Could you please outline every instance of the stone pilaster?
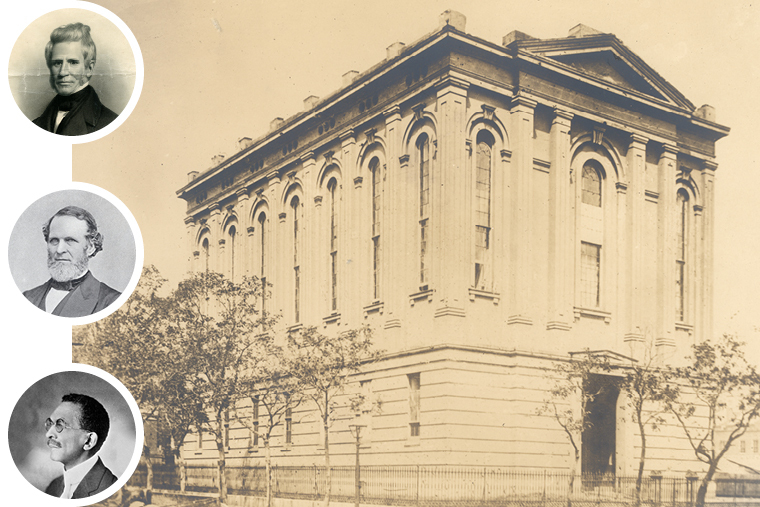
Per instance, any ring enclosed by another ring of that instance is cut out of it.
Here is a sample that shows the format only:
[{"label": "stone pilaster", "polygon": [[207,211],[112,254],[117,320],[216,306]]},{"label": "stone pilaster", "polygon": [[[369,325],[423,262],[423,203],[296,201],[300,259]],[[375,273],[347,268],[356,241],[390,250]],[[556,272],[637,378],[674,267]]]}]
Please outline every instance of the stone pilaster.
[{"label": "stone pilaster", "polygon": [[574,249],[572,232],[574,228],[572,197],[570,183],[570,130],[573,113],[555,108],[550,134],[550,151],[551,163],[549,199],[550,216],[549,221],[548,307],[547,330],[569,330],[573,321],[573,305]]},{"label": "stone pilaster", "polygon": [[[702,167],[703,208],[702,213],[702,234],[697,237],[698,244],[703,244],[701,271],[703,281],[701,295],[701,305],[698,312],[702,316],[699,320],[701,329],[697,334],[697,340],[704,340],[713,337],[713,301],[714,291],[713,287],[714,265],[714,209],[715,175],[718,165],[711,161],[704,161]],[[699,210],[695,209],[695,214]]]},{"label": "stone pilaster", "polygon": [[209,271],[221,272],[223,265],[223,252],[218,242],[222,235],[220,219],[221,221],[221,207],[219,203],[212,203],[209,207],[209,218],[208,222],[211,235],[209,239],[209,248],[211,249],[209,263]]},{"label": "stone pilaster", "polygon": [[644,340],[643,324],[644,270],[643,245],[644,235],[646,156],[646,148],[648,139],[637,134],[632,134],[630,140],[627,156],[628,179],[630,184],[628,191],[628,222],[626,230],[629,238],[628,253],[628,278],[627,282],[628,294],[626,299],[629,319],[624,339],[633,345]]},{"label": "stone pilaster", "polygon": [[510,248],[511,270],[511,282],[508,289],[511,296],[508,324],[533,325],[533,319],[531,312],[533,297],[532,263],[530,246],[532,197],[533,143],[535,101],[518,95],[512,99],[511,109],[513,138],[512,173],[511,181],[513,186],[512,195],[512,220]]},{"label": "stone pilaster", "polygon": [[409,285],[403,282],[404,252],[399,248],[390,248],[390,246],[404,244],[404,222],[408,221],[408,217],[404,212],[404,174],[407,168],[400,165],[399,158],[402,154],[402,138],[403,134],[400,107],[396,105],[384,112],[385,122],[385,132],[387,164],[385,170],[382,239],[380,298],[384,305],[385,324],[400,322],[400,310],[404,308],[401,303],[406,300],[405,288]]},{"label": "stone pilaster", "polygon": [[196,228],[196,222],[194,218],[190,216],[184,218],[186,230],[186,243],[190,256],[188,260],[187,272],[194,272],[198,270],[197,261],[199,257],[199,246],[195,244]]},{"label": "stone pilaster", "polygon": [[[361,207],[363,200],[361,189],[362,181],[357,164],[357,154],[358,148],[355,131],[351,129],[340,134],[343,166],[343,180],[340,195],[339,217],[338,290],[337,310],[341,315],[341,324],[358,324],[357,318],[360,314],[361,306],[350,303],[362,301],[363,285],[360,271],[364,266],[362,258],[366,227],[362,222]],[[357,188],[357,178],[359,182]]]},{"label": "stone pilaster", "polygon": [[251,276],[252,262],[252,257],[250,254],[253,250],[249,240],[246,231],[249,221],[251,211],[249,208],[249,191],[247,186],[236,190],[237,202],[235,208],[238,219],[237,233],[239,246],[236,253],[236,266],[240,266],[235,269],[237,279],[241,281],[242,275]]},{"label": "stone pilaster", "polygon": [[674,145],[665,144],[659,159],[658,170],[659,179],[658,184],[659,199],[658,204],[658,220],[660,226],[658,230],[657,285],[658,302],[657,307],[657,321],[656,340],[657,352],[660,357],[665,358],[670,357],[675,345],[675,289],[674,285],[676,277],[675,262],[675,244],[677,220],[676,198],[677,194],[676,183],[677,161],[678,148]]},{"label": "stone pilaster", "polygon": [[470,245],[461,239],[472,236],[467,232],[470,226],[466,192],[469,187],[466,154],[464,149],[467,102],[469,83],[453,78],[448,78],[437,87],[437,106],[439,127],[437,157],[432,160],[431,177],[432,228],[431,232],[432,246],[429,256],[433,268],[431,281],[436,293],[436,316],[464,316],[464,303],[467,297],[469,284]]}]

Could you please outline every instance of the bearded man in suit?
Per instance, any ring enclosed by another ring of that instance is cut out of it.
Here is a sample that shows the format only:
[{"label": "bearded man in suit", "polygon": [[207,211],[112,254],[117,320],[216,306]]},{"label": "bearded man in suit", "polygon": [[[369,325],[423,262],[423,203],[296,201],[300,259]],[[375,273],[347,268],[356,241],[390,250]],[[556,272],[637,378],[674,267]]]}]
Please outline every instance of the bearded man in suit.
[{"label": "bearded man in suit", "polygon": [[60,135],[75,136],[88,134],[101,129],[117,118],[117,114],[103,105],[94,89],[89,84],[96,62],[96,47],[90,35],[90,27],[81,23],[72,23],[55,29],[51,34],[50,39],[45,48],[45,55],[47,66],[50,72],[50,85],[57,93],[56,97],[51,101],[40,117],[33,121],[36,125],[46,130]]},{"label": "bearded man in suit", "polygon": [[48,258],[48,268],[51,278],[44,284],[24,292],[24,296],[36,306],[49,313],[66,317],[81,317],[99,312],[115,301],[121,293],[96,279],[89,270],[89,259],[97,254],[103,247],[103,236],[98,232],[96,220],[87,210],[74,206],[67,206],[58,211],[43,227],[43,234],[47,244]]},{"label": "bearded man in suit", "polygon": [[63,475],[56,478],[46,488],[45,493],[57,497],[67,499],[85,498],[100,493],[116,482],[117,478],[105,465],[97,454],[105,441],[109,431],[110,425],[108,414],[100,402],[87,395],[71,393],[62,397],[62,402],[45,422],[47,445],[50,449],[50,456],[52,460],[62,463],[64,468]]}]

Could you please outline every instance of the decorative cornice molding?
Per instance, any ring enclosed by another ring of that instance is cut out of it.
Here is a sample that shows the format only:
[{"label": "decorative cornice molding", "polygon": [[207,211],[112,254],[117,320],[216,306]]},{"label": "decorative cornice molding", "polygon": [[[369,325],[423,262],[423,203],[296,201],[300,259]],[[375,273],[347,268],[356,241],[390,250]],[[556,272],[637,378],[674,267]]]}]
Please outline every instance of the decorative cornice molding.
[{"label": "decorative cornice molding", "polygon": [[661,158],[671,158],[675,159],[679,152],[677,145],[663,143],[662,147],[663,153],[661,154]]},{"label": "decorative cornice molding", "polygon": [[470,83],[461,79],[452,76],[448,76],[434,86],[436,91],[440,96],[440,92],[447,88],[455,88],[464,91],[465,95],[470,86]]},{"label": "decorative cornice molding", "polygon": [[408,154],[404,154],[399,157],[399,161],[402,166],[406,165],[409,163],[410,155]]},{"label": "decorative cornice molding", "polygon": [[362,176],[359,176],[355,177],[353,181],[354,181],[355,188],[360,188],[362,184],[363,180],[363,178]]},{"label": "decorative cornice molding", "polygon": [[593,144],[600,146],[603,144],[604,137],[605,131],[606,133],[606,128],[601,126],[595,125],[592,130],[592,140]]},{"label": "decorative cornice molding", "polygon": [[574,113],[555,107],[553,110],[554,114],[553,123],[559,123],[565,125],[569,125],[575,115]]},{"label": "decorative cornice molding", "polygon": [[316,206],[320,206],[322,204],[323,200],[323,196],[321,195],[317,195],[315,196],[314,197],[314,202]]},{"label": "decorative cornice molding", "polygon": [[648,138],[639,134],[635,133],[630,133],[630,141],[629,148],[633,148],[636,145],[644,145],[641,149],[645,149],[646,145],[649,140]]},{"label": "decorative cornice molding", "polygon": [[255,232],[255,228],[254,226],[250,226],[246,228],[248,234],[251,235]]},{"label": "decorative cornice molding", "polygon": [[368,146],[369,145],[372,144],[375,140],[376,129],[374,128],[370,128],[364,132],[366,138],[366,142]]},{"label": "decorative cornice molding", "polygon": [[343,145],[354,143],[356,140],[356,135],[354,129],[349,129],[339,134],[339,138]]},{"label": "decorative cornice molding", "polygon": [[486,120],[493,121],[494,118],[495,108],[496,107],[485,104],[482,104],[481,107],[483,115]]},{"label": "decorative cornice molding", "polygon": [[525,110],[527,109],[534,110],[538,104],[535,100],[530,99],[522,95],[518,94],[513,97],[510,104],[510,109],[515,110],[520,109]]},{"label": "decorative cornice molding", "polygon": [[189,216],[187,217],[185,217],[183,221],[184,221],[185,225],[190,226],[194,226],[196,222],[194,218],[195,217]]},{"label": "decorative cornice molding", "polygon": [[414,121],[418,121],[422,119],[424,115],[424,111],[425,105],[423,102],[422,104],[418,104],[412,107],[412,110],[414,114]]},{"label": "decorative cornice molding", "polygon": [[219,202],[215,202],[210,204],[208,208],[211,214],[214,214],[220,212],[221,206]]}]

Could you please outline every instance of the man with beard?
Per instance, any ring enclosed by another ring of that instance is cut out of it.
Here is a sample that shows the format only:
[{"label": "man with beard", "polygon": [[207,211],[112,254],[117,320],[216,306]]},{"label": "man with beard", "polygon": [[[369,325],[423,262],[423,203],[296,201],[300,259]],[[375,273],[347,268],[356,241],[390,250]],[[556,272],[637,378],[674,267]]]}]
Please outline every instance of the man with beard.
[{"label": "man with beard", "polygon": [[88,395],[72,393],[62,396],[62,402],[45,422],[47,444],[50,449],[50,458],[63,464],[63,475],[56,478],[46,488],[45,493],[59,498],[70,499],[86,498],[102,492],[117,481],[116,476],[108,469],[97,455],[108,434],[110,426],[109,416],[102,404]]},{"label": "man with beard", "polygon": [[96,61],[96,47],[90,35],[90,27],[81,23],[72,23],[55,29],[51,34],[50,39],[45,48],[45,56],[50,75],[50,85],[58,93],[44,111],[34,122],[38,126],[50,132],[62,135],[74,136],[88,134],[101,129],[116,119],[117,115],[101,103],[96,92],[89,84]]},{"label": "man with beard", "polygon": [[43,227],[43,234],[47,243],[48,257],[48,269],[52,279],[39,286],[24,292],[24,296],[35,305],[49,313],[66,317],[79,317],[93,314],[102,310],[115,301],[121,293],[96,279],[88,269],[89,259],[102,249],[103,237],[98,231],[94,217],[87,210],[74,206],[68,206],[58,211]]}]

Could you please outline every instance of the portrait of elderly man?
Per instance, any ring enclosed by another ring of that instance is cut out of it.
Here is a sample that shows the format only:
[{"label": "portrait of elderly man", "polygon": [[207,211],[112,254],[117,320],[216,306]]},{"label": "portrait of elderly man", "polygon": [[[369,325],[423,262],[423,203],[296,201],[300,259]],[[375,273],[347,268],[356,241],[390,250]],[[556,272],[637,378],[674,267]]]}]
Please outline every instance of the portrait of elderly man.
[{"label": "portrait of elderly man", "polygon": [[50,73],[49,82],[57,94],[39,117],[33,121],[36,125],[46,130],[60,135],[75,136],[83,135],[98,131],[109,124],[117,118],[117,114],[101,103],[97,93],[90,85],[96,63],[96,47],[90,33],[90,26],[80,23],[72,23],[54,29],[44,51],[46,63]]},{"label": "portrait of elderly man", "polygon": [[105,466],[98,453],[109,433],[110,423],[108,413],[101,403],[88,395],[71,393],[63,396],[61,402],[45,422],[45,436],[51,459],[63,465],[63,474],[52,480],[45,490],[47,494],[65,499],[74,499],[90,497],[106,489],[117,481],[117,477]]},{"label": "portrait of elderly man", "polygon": [[66,317],[80,317],[99,312],[115,301],[121,293],[96,279],[89,269],[89,260],[103,249],[103,237],[98,231],[96,220],[87,210],[74,206],[66,206],[53,215],[42,228],[43,235],[47,245],[47,262],[50,279],[43,284],[22,293],[30,302],[48,313]]}]

